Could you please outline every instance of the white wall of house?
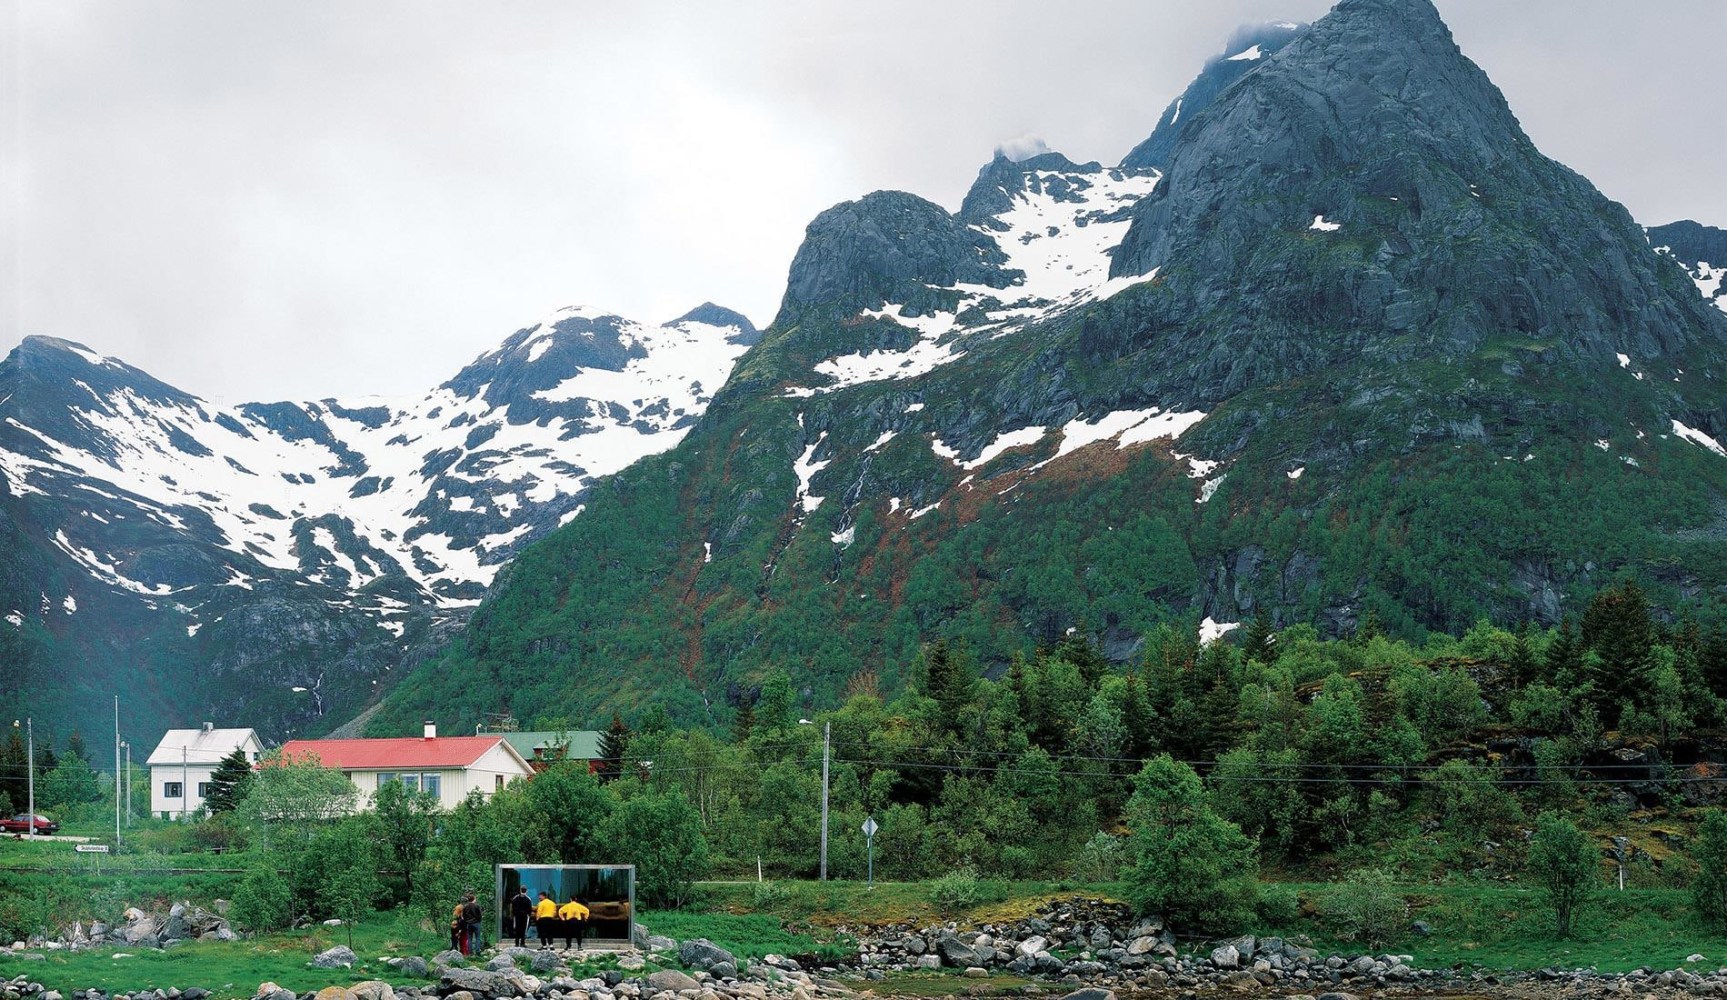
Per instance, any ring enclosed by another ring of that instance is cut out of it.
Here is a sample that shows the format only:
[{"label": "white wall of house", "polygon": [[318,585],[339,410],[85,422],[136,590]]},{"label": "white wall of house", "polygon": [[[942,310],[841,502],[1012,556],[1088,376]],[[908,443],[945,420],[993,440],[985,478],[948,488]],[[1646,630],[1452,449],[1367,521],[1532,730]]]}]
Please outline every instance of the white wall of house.
[{"label": "white wall of house", "polygon": [[369,808],[380,784],[381,775],[387,780],[404,780],[410,785],[423,791],[429,788],[428,777],[435,776],[440,807],[450,810],[461,803],[471,791],[477,789],[487,798],[505,785],[531,776],[531,769],[525,767],[501,742],[466,769],[433,769],[411,770],[391,769],[345,770],[344,774],[351,780],[360,794],[360,808]]},{"label": "white wall of house", "polygon": [[160,765],[151,767],[151,814],[162,818],[179,819],[184,814],[198,815],[202,812],[209,783],[216,767],[206,764],[188,764],[183,768],[178,765]]},{"label": "white wall of house", "polygon": [[[204,810],[210,780],[220,762],[233,748],[212,748],[202,745],[196,730],[171,731],[151,756],[157,762],[150,765],[151,815],[163,818],[176,819],[201,815]],[[249,731],[238,746],[246,752],[249,761],[256,762],[264,749],[255,734]],[[184,761],[171,759],[182,756],[182,743],[174,742],[177,732],[185,742]]]}]

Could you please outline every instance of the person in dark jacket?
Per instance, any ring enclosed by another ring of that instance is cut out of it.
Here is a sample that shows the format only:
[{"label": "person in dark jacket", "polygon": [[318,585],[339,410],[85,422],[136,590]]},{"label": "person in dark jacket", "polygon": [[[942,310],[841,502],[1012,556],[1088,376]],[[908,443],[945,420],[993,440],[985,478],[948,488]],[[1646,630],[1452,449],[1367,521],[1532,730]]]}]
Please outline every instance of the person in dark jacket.
[{"label": "person in dark jacket", "polygon": [[462,907],[462,917],[467,933],[469,954],[476,954],[484,948],[484,936],[481,929],[482,909],[474,892],[469,890],[465,895]]},{"label": "person in dark jacket", "polygon": [[524,885],[520,886],[509,902],[509,912],[511,917],[516,947],[525,947],[525,939],[533,911],[533,904]]}]

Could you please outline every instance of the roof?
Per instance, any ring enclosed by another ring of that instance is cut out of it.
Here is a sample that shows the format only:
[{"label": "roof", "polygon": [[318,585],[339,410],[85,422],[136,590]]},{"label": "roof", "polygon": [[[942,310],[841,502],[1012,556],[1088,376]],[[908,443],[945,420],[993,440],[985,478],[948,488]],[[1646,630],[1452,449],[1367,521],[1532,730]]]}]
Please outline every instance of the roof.
[{"label": "roof", "polygon": [[559,730],[561,731],[548,731],[512,732],[499,735],[526,759],[532,759],[537,751],[562,743],[568,746],[566,759],[577,760],[594,760],[602,757],[599,748],[603,733],[596,731]]},{"label": "roof", "polygon": [[170,729],[146,761],[146,766],[191,764],[214,765],[249,741],[262,749],[262,743],[252,728],[207,729]]},{"label": "roof", "polygon": [[478,736],[375,738],[308,740],[295,740],[285,743],[281,749],[282,756],[289,759],[314,754],[325,767],[349,770],[377,770],[425,768],[467,768],[504,740],[499,734]]}]

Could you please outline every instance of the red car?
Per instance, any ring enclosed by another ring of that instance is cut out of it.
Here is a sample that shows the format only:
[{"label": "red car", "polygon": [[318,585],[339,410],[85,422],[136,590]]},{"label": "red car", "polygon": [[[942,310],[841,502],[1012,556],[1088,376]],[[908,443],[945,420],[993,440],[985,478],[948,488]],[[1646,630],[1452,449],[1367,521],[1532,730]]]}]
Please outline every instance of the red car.
[{"label": "red car", "polygon": [[[31,814],[21,813],[5,819],[0,819],[0,830],[7,833],[22,834],[29,832],[31,825]],[[52,834],[60,830],[60,825],[43,814],[34,814],[34,821],[35,832],[39,834]]]}]

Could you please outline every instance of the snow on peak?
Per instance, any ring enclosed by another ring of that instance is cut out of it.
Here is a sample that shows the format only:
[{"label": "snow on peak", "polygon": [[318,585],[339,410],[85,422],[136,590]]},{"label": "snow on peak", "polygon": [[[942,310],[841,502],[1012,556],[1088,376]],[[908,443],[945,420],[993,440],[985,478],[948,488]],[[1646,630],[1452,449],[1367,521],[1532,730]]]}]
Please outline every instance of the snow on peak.
[{"label": "snow on peak", "polygon": [[1070,169],[1025,169],[1019,176],[1019,189],[1008,192],[1008,207],[973,226],[977,232],[992,239],[1007,258],[1004,269],[1024,273],[1007,289],[963,282],[938,288],[959,293],[953,310],[908,317],[905,304],[892,303],[858,313],[857,321],[889,321],[915,331],[919,339],[906,348],[845,354],[817,363],[814,374],[827,378],[826,385],[788,388],[787,397],[804,397],[864,383],[914,378],[963,358],[970,338],[1004,336],[1151,279],[1152,275],[1110,280],[1111,255],[1131,225],[1127,209],[1152,192],[1160,176],[1158,171],[1099,167],[1094,164]]},{"label": "snow on peak", "polygon": [[1226,61],[1251,61],[1261,59],[1263,54],[1260,44],[1255,44],[1242,52],[1227,57]]},{"label": "snow on peak", "polygon": [[1315,215],[1309,229],[1314,231],[1333,232],[1340,230],[1342,228],[1340,223],[1335,223],[1327,221],[1323,215]]}]

